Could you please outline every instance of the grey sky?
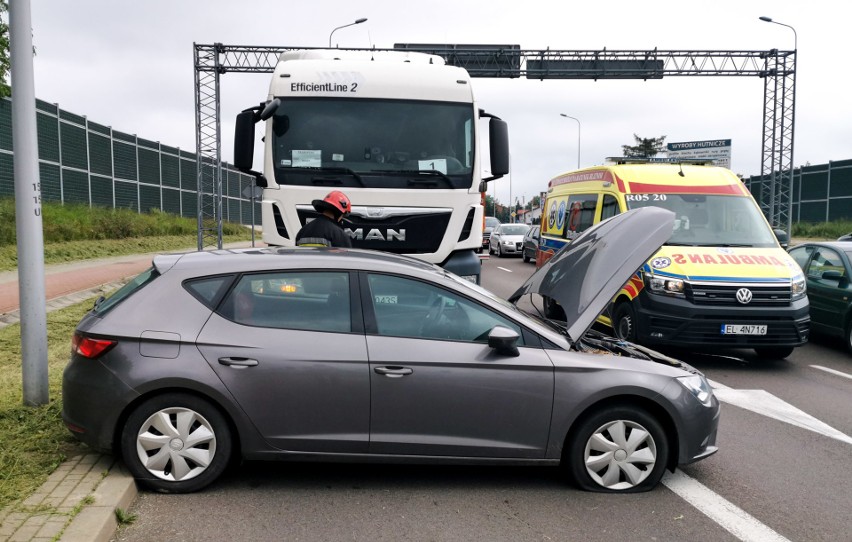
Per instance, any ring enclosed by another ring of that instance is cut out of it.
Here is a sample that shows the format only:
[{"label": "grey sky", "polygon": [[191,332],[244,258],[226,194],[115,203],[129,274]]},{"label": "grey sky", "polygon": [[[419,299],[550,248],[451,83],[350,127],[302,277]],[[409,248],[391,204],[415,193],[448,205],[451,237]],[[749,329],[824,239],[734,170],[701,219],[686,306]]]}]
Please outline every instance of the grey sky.
[{"label": "grey sky", "polygon": [[[761,14],[796,27],[799,47],[795,151],[795,165],[852,158],[852,76],[840,57],[849,49],[848,25],[852,18],[852,1],[746,0],[629,2],[620,0],[585,2],[423,0],[419,2],[315,0],[311,2],[195,0],[32,0],[37,97],[117,129],[194,151],[193,43],[325,47],[332,29],[365,16],[369,22],[336,31],[333,42],[342,47],[392,47],[394,43],[514,43],[524,48],[581,49],[754,50],[794,48],[792,30],[757,20]],[[621,145],[632,143],[632,133],[645,137],[666,135],[668,142],[732,138],[732,170],[747,175],[760,173],[763,100],[763,81],[757,78],[685,77],[651,81],[539,81],[475,78],[474,90],[481,107],[509,122],[512,159],[512,194],[527,199],[544,189],[551,176],[576,167],[577,123],[559,116],[560,112],[579,118],[582,124],[582,165],[600,164],[606,156],[621,155]],[[233,117],[243,108],[264,100],[268,90],[268,75],[229,74],[223,77],[222,117],[223,157],[231,161]],[[509,178],[498,181],[489,193],[509,202]]]}]

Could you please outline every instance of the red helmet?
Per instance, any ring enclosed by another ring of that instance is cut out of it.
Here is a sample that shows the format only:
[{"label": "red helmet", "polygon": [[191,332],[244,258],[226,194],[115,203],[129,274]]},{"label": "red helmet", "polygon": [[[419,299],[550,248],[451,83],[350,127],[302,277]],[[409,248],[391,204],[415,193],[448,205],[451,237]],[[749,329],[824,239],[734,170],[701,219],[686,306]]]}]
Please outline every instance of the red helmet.
[{"label": "red helmet", "polygon": [[326,210],[331,210],[337,214],[347,215],[351,210],[351,203],[348,197],[343,192],[335,190],[327,194],[323,200],[313,200],[312,204],[317,211],[322,212]]}]

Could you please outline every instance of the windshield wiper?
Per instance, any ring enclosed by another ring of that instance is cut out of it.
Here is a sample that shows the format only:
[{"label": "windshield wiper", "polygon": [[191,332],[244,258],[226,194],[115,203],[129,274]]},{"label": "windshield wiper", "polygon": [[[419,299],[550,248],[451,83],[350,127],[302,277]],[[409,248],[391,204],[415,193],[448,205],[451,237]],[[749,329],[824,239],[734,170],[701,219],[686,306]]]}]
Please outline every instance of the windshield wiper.
[{"label": "windshield wiper", "polygon": [[[307,169],[316,169],[323,172],[332,173],[342,173],[350,175],[363,187],[366,187],[360,175],[351,169],[344,167],[321,167],[319,168],[304,168]],[[319,177],[312,177],[312,184],[323,185],[341,185],[342,183],[338,179]]]},{"label": "windshield wiper", "polygon": [[[449,188],[454,188],[452,181],[447,175],[437,170],[420,170],[415,173],[422,175],[428,175],[432,177],[436,177],[442,179],[446,183]],[[409,179],[408,181],[409,185],[418,184],[436,184],[431,180]]]}]

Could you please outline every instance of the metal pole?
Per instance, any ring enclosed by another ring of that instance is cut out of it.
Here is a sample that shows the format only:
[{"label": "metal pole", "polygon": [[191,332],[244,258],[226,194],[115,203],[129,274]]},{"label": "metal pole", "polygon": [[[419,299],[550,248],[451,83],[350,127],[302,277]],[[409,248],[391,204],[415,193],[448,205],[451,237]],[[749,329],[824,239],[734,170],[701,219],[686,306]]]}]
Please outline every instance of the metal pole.
[{"label": "metal pole", "polygon": [[20,305],[23,401],[25,405],[36,406],[49,403],[48,359],[44,275],[44,248],[37,138],[34,79],[31,10],[30,0],[16,0],[9,3],[12,86],[13,93],[12,110],[18,270]]},{"label": "metal pole", "polygon": [[577,165],[577,169],[581,168],[580,152],[581,138],[581,125],[580,120],[576,118],[560,112],[560,116],[574,120],[578,123],[578,132]]}]

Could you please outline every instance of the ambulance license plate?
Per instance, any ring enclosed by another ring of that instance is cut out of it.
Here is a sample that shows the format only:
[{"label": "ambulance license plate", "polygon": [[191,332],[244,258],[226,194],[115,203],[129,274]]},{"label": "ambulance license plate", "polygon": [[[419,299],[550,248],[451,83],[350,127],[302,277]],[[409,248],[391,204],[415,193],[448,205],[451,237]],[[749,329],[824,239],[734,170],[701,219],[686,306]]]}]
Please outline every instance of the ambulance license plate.
[{"label": "ambulance license plate", "polygon": [[766,335],[767,331],[767,325],[759,325],[723,324],[721,327],[721,333],[724,334],[753,335]]}]

